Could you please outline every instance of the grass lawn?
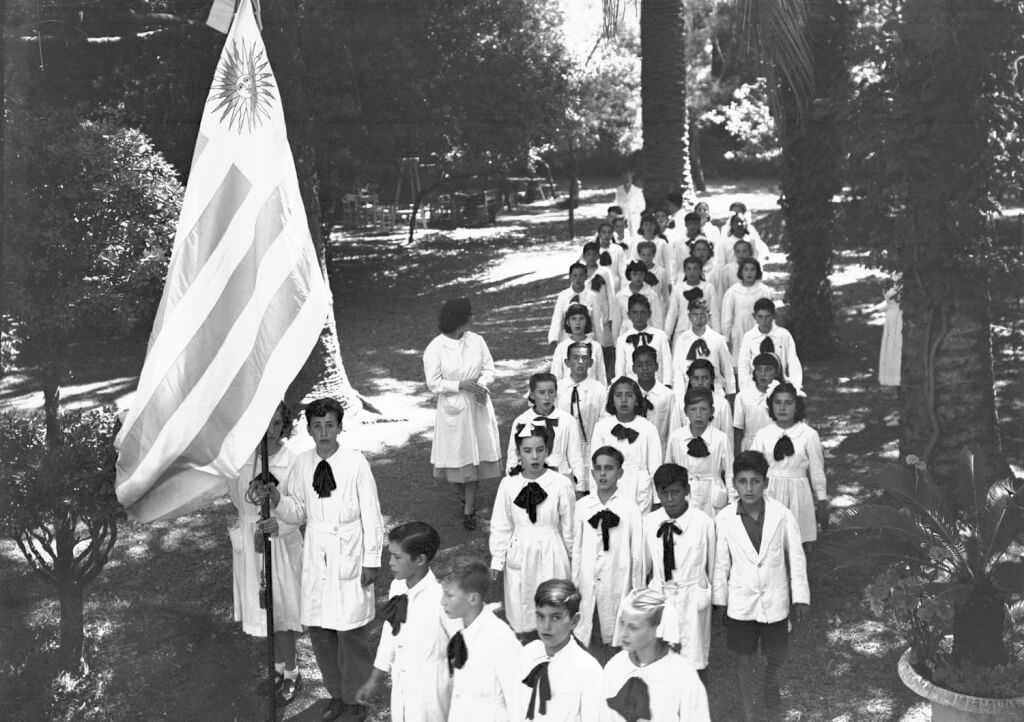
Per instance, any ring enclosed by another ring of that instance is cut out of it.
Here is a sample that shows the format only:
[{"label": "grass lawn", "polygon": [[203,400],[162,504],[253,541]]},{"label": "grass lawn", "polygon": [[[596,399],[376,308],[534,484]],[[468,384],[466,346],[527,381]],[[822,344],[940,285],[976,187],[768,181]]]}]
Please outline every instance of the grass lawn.
[{"label": "grass lawn", "polygon": [[[487,339],[499,371],[493,394],[504,440],[510,420],[523,409],[526,377],[547,364],[545,336],[554,295],[565,286],[568,267],[579,247],[565,238],[564,212],[539,204],[499,218],[496,227],[423,233],[415,244],[406,246],[403,235],[332,239],[329,262],[343,356],[353,384],[382,414],[345,431],[342,442],[363,449],[371,459],[388,525],[418,518],[436,525],[444,542],[440,560],[459,553],[486,554],[486,531],[464,532],[453,492],[430,477],[429,454],[434,401],[423,384],[421,351],[436,333],[436,312],[445,298],[464,295],[473,298],[477,331]],[[110,563],[90,590],[86,612],[90,674],[85,680],[53,679],[49,659],[55,643],[57,606],[9,541],[0,544],[0,718],[14,720],[261,720],[265,703],[253,694],[265,656],[262,642],[244,636],[231,618],[231,552],[226,533],[235,514],[226,500],[195,514],[158,525],[124,524]],[[813,551],[809,560],[812,595],[811,619],[794,632],[783,679],[783,720],[926,720],[929,713],[897,678],[895,664],[904,643],[871,618],[861,600],[867,576],[831,575],[827,559]],[[833,280],[843,350],[832,360],[806,364],[805,385],[809,391],[808,420],[819,432],[826,448],[830,493],[836,506],[851,505],[864,495],[862,481],[897,451],[896,390],[878,387],[875,375],[881,333],[883,276],[862,265],[867,253],[851,248],[841,251]],[[997,298],[997,376],[1004,440],[1011,462],[1019,466],[1024,439],[1015,340],[1009,320],[1017,310],[1005,299]],[[739,709],[721,627],[713,633],[709,695],[714,720],[738,719]],[[82,386],[66,394],[86,403],[113,398],[131,388],[134,369],[121,363],[81,373]],[[284,719],[318,720],[324,694],[306,636],[298,649],[306,685],[299,699],[285,709]],[[777,209],[774,195],[756,184],[713,185],[709,196],[714,214],[723,216],[730,200],[739,196],[758,214]],[[578,216],[580,233],[590,238],[611,199],[610,184],[585,194]],[[0,404],[31,405],[31,376],[8,378],[0,389]],[[785,278],[784,258],[776,249],[766,268],[766,281],[781,291]],[[481,519],[488,517],[496,488],[482,489]],[[383,696],[371,719],[387,720]],[[377,582],[378,598],[386,593],[388,579]]]}]

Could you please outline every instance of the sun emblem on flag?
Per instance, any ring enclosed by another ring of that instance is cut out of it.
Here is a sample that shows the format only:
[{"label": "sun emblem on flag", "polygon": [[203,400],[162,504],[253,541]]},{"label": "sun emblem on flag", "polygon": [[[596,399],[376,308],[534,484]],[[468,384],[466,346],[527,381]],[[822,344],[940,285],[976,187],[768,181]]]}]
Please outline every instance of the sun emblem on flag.
[{"label": "sun emblem on flag", "polygon": [[244,130],[250,133],[271,116],[269,112],[275,98],[276,85],[263,49],[257,49],[255,42],[249,49],[236,41],[233,47],[225,52],[217,69],[209,101],[218,103],[213,112],[220,112],[220,122],[227,122],[230,129],[240,132]]}]

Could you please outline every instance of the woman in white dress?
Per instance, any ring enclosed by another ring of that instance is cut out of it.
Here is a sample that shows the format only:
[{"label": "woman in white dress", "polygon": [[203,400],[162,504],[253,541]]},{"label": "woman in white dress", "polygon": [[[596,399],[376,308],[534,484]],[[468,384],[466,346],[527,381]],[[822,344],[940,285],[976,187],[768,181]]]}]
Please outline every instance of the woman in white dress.
[{"label": "woman in white dress", "polygon": [[739,280],[726,291],[721,304],[722,327],[720,331],[730,344],[734,368],[738,368],[739,354],[744,334],[754,326],[753,308],[756,301],[761,298],[772,299],[772,290],[761,281],[763,275],[761,265],[756,259],[748,258],[739,263],[737,274]]},{"label": "woman in white dress", "polygon": [[886,305],[878,372],[879,383],[884,386],[900,386],[901,375],[902,331],[903,322],[900,301],[902,287],[901,274],[897,274],[893,285],[885,291],[885,305]]},{"label": "woman in white dress", "polygon": [[[261,533],[257,539],[257,527],[260,517],[260,504],[250,490],[252,483],[260,477],[262,470],[259,447],[243,467],[238,477],[228,482],[227,494],[238,512],[238,522],[229,532],[233,553],[233,579],[234,619],[241,622],[244,633],[259,637],[266,637],[266,611],[260,607],[260,590],[263,585],[263,538]],[[272,579],[274,613],[275,685],[285,703],[293,700],[301,686],[301,678],[296,665],[296,634],[302,631],[300,620],[300,599],[303,538],[298,527],[278,520],[276,532],[271,537]],[[281,401],[266,430],[268,449],[268,466],[273,482],[285,484],[295,455],[285,442],[293,427],[291,410]]]},{"label": "woman in white dress", "polygon": [[496,417],[488,389],[494,378],[494,361],[483,338],[470,330],[473,315],[469,299],[459,298],[446,301],[441,310],[439,321],[440,334],[432,340],[425,350],[423,360],[426,382],[431,391],[438,396],[431,456],[434,477],[455,484],[463,503],[463,520],[466,530],[476,530],[475,501],[480,481],[501,478],[501,455]]}]

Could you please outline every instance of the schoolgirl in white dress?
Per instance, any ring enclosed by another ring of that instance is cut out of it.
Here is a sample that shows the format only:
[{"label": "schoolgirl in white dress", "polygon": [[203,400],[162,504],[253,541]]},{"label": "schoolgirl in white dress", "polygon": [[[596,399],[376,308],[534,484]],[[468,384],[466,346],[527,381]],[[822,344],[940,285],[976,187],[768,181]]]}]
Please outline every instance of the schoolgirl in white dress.
[{"label": "schoolgirl in white dress", "polygon": [[795,386],[787,381],[775,386],[768,399],[768,407],[773,423],[758,432],[750,449],[765,455],[769,462],[767,495],[779,501],[789,508],[797,522],[804,545],[817,539],[817,523],[828,523],[828,502],[823,451],[818,433],[804,422],[804,399],[798,395]]},{"label": "schoolgirl in white dress", "polygon": [[569,554],[573,546],[573,533],[575,494],[571,482],[563,475],[544,466],[551,437],[546,425],[530,425],[522,427],[514,436],[523,470],[502,479],[494,503],[490,526],[489,547],[492,559],[490,568],[495,572],[504,572],[504,596],[506,619],[518,635],[528,635],[536,630],[534,594],[540,582],[554,578],[569,578],[571,574]]},{"label": "schoolgirl in white dress", "polygon": [[757,433],[763,428],[771,424],[771,418],[768,412],[768,396],[782,378],[778,358],[773,354],[764,353],[754,357],[752,374],[754,383],[738,393],[735,399],[735,410],[733,423],[735,430],[734,447],[740,451],[747,451],[752,445]]},{"label": "schoolgirl in white dress", "polygon": [[772,299],[772,290],[761,281],[763,275],[760,263],[751,257],[741,262],[738,267],[738,281],[727,290],[722,301],[722,325],[721,332],[729,342],[733,358],[734,368],[738,366],[739,354],[744,334],[755,325],[753,315],[755,302],[760,298]]},{"label": "schoolgirl in white dress", "polygon": [[640,408],[639,402],[643,394],[636,380],[621,376],[610,385],[606,409],[609,415],[604,417],[595,424],[590,448],[595,449],[608,445],[618,449],[624,458],[624,474],[618,485],[634,497],[641,514],[647,514],[654,502],[652,480],[654,471],[662,464],[662,450],[657,428],[644,417],[645,410]]},{"label": "schoolgirl in white dress", "polygon": [[[228,496],[238,512],[237,523],[229,532],[233,553],[233,578],[234,620],[242,622],[243,633],[259,637],[266,637],[266,611],[259,602],[264,566],[262,533],[257,538],[257,527],[260,517],[260,502],[249,490],[253,481],[261,477],[262,467],[259,448],[244,464],[240,475],[227,483]],[[291,701],[302,684],[296,667],[295,635],[302,632],[300,605],[303,536],[298,526],[277,519],[277,531],[271,537],[272,581],[274,608],[274,629],[276,684],[286,701]],[[290,469],[295,455],[286,440],[292,430],[292,415],[288,406],[281,401],[275,411],[266,432],[269,453],[268,468],[274,482],[286,486]]]}]

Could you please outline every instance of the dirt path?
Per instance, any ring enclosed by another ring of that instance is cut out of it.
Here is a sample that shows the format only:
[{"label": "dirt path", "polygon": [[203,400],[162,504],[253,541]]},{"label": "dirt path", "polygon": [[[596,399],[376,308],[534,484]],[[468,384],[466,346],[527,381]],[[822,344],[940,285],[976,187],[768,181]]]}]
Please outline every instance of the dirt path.
[{"label": "dirt path", "polygon": [[[345,364],[355,386],[382,412],[383,422],[360,425],[345,431],[344,442],[369,453],[389,524],[419,517],[436,525],[444,541],[441,560],[457,553],[486,553],[486,533],[463,531],[451,490],[430,479],[428,458],[434,405],[422,382],[421,351],[436,332],[436,312],[445,298],[466,295],[473,299],[478,331],[486,338],[498,365],[498,379],[492,389],[504,441],[511,418],[524,408],[525,378],[547,362],[545,334],[554,295],[565,286],[567,268],[579,247],[565,238],[564,211],[534,206],[517,215],[503,215],[494,228],[428,234],[409,247],[401,236],[334,239],[330,247],[330,269]],[[0,697],[16,719],[191,720],[260,720],[263,703],[252,694],[263,658],[261,643],[243,636],[231,621],[230,505],[225,502],[174,522],[144,526],[126,523],[111,562],[92,590],[87,609],[94,675],[86,685],[47,689],[44,663],[37,650],[51,647],[56,608],[9,543],[0,544],[0,601],[7,612],[0,621]],[[826,563],[814,554],[811,559],[813,614],[810,622],[796,633],[783,679],[786,720],[924,720],[915,700],[897,680],[894,666],[902,645],[868,616],[860,601],[863,578],[826,579]],[[874,377],[881,331],[881,277],[863,267],[859,252],[843,252],[834,278],[844,352],[827,364],[808,364],[809,418],[826,444],[830,490],[837,505],[850,504],[862,494],[860,480],[896,449],[895,391],[879,388]],[[714,630],[710,695],[715,720],[733,720],[737,713],[721,630]],[[285,711],[285,719],[319,720],[322,693],[307,638],[301,638],[299,659],[307,679],[304,693]],[[714,214],[723,216],[731,199],[740,197],[758,214],[777,209],[775,197],[752,183],[713,187],[710,199]],[[69,396],[90,400],[123,399],[133,384],[131,370],[118,369],[111,380],[98,373],[87,380],[97,386],[68,390]],[[609,190],[588,192],[579,211],[580,236],[591,237],[612,196]],[[28,379],[0,394],[0,403],[33,406]],[[767,267],[767,281],[782,289],[784,259],[776,252]],[[480,517],[488,515],[495,488],[484,489]],[[381,704],[373,719],[387,719]]]}]

